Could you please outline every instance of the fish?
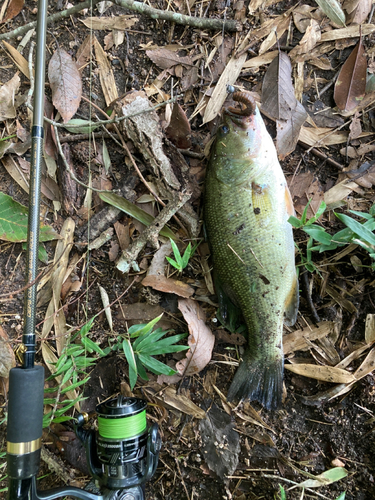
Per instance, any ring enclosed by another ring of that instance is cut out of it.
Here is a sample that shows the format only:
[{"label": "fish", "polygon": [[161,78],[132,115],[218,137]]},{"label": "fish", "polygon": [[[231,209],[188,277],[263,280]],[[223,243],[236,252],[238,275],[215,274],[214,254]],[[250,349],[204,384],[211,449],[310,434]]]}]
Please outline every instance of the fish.
[{"label": "fish", "polygon": [[278,160],[276,149],[253,97],[248,91],[234,93],[233,98],[241,107],[230,107],[224,110],[222,123],[218,130],[211,152],[206,174],[204,198],[204,221],[206,234],[212,254],[214,282],[219,304],[218,319],[233,332],[241,314],[248,331],[248,345],[230,386],[227,397],[228,401],[255,400],[268,409],[274,410],[280,407],[282,401],[284,361],[282,342],[283,325],[293,325],[296,321],[299,302],[298,282],[295,264],[295,250],[292,227],[288,220],[291,215],[295,215],[292,200],[283,171]]}]

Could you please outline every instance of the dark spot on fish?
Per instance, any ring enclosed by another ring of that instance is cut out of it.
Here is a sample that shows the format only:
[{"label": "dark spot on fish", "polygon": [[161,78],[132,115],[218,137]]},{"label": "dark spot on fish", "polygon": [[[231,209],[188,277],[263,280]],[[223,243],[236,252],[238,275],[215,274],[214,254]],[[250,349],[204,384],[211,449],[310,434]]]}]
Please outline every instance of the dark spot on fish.
[{"label": "dark spot on fish", "polygon": [[241,233],[240,232],[244,229],[245,225],[243,222],[233,233],[233,235],[237,235]]},{"label": "dark spot on fish", "polygon": [[261,274],[259,274],[259,278],[262,280],[265,285],[269,285],[270,284],[270,280],[269,282],[268,278]]},{"label": "dark spot on fish", "polygon": [[254,209],[254,213],[255,215],[259,215],[261,212],[260,208],[258,207]]},{"label": "dark spot on fish", "polygon": [[224,124],[221,128],[221,130],[223,134],[227,134],[229,131],[229,127],[228,127],[225,125]]},{"label": "dark spot on fish", "polygon": [[277,287],[274,289],[278,290],[279,288],[279,286],[275,286]]},{"label": "dark spot on fish", "polygon": [[266,294],[270,293],[269,289],[268,291],[267,291],[263,293],[262,294],[263,299],[264,298]]},{"label": "dark spot on fish", "polygon": [[252,188],[256,194],[260,194],[259,195],[263,193],[263,189],[261,185],[254,183],[252,183]]}]

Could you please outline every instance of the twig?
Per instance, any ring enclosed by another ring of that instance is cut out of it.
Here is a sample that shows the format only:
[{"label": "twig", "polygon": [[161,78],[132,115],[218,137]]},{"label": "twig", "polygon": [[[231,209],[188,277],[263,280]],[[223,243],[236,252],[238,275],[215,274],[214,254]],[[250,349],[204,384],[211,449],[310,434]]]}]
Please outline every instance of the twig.
[{"label": "twig", "polygon": [[305,293],[305,297],[307,301],[314,320],[316,323],[320,323],[320,318],[318,314],[314,305],[310,291],[310,286],[308,276],[308,272],[305,267],[305,269],[301,274],[301,283],[304,289]]},{"label": "twig", "polygon": [[[219,19],[201,18],[197,18],[171,12],[161,10],[150,7],[142,3],[130,0],[118,0],[116,3],[120,6],[125,8],[148,16],[155,19],[165,20],[180,24],[202,29],[210,29],[218,31],[223,29],[226,31],[242,31],[242,24],[236,21],[223,21]],[[83,10],[94,6],[101,0],[88,0],[73,7],[54,14],[47,18],[47,25],[58,20],[69,17],[78,13]],[[23,35],[31,29],[36,27],[37,21],[29,23],[14,30],[0,35],[0,40],[9,40]]]},{"label": "twig", "polygon": [[98,139],[103,138],[107,138],[111,139],[116,138],[117,140],[117,135],[115,134],[109,134],[108,131],[104,131],[106,132],[93,132],[90,134],[80,134],[68,135],[60,138],[60,140],[61,144],[66,143],[73,142],[86,141],[93,137],[93,138]]},{"label": "twig", "polygon": [[59,459],[44,446],[42,446],[41,451],[41,458],[46,464],[51,471],[52,471],[68,485],[74,478],[70,475],[68,471],[63,464],[62,460]]},{"label": "twig", "polygon": [[310,148],[310,146],[300,141],[299,140],[299,145],[311,153],[319,158],[324,160],[331,165],[341,171],[345,168],[339,163],[324,153],[320,151],[316,148]]},{"label": "twig", "polygon": [[145,246],[147,242],[151,242],[155,248],[158,248],[158,239],[159,233],[176,212],[190,199],[192,192],[186,192],[184,193],[179,193],[179,195],[176,199],[169,202],[167,206],[165,206],[149,227],[145,229],[128,250],[124,251],[116,267],[124,273],[129,272],[131,267],[136,271],[140,271],[136,261],[136,260],[140,252]]},{"label": "twig", "polygon": [[[272,479],[279,481],[284,481],[284,482],[298,486],[298,483],[280,476],[268,474],[263,474],[261,477]],[[310,488],[306,487],[305,486],[305,490],[316,495],[321,498],[325,499],[326,500],[330,500],[329,498],[322,494]]]},{"label": "twig", "polygon": [[[54,14],[47,18],[47,25],[58,20],[69,17],[87,8],[94,7],[101,0],[88,0],[87,2],[79,3],[73,7]],[[38,22],[33,21],[14,30],[0,35],[0,40],[7,40],[21,36],[28,32],[31,29],[35,28]]]},{"label": "twig", "polygon": [[223,30],[233,32],[242,31],[242,24],[236,21],[224,21],[217,19],[197,17],[193,17],[173,12],[156,9],[147,5],[147,4],[131,0],[116,0],[115,3],[124,8],[129,9],[148,16],[154,19],[164,20],[179,24],[201,29],[209,29],[217,31]]}]

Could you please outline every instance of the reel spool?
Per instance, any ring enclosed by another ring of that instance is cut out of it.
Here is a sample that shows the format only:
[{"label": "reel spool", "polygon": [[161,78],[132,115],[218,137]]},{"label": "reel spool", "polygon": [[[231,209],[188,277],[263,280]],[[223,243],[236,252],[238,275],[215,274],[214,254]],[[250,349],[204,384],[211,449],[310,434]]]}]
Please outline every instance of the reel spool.
[{"label": "reel spool", "polygon": [[98,432],[82,430],[83,417],[78,419],[77,435],[83,442],[85,446],[88,465],[92,476],[103,486],[112,490],[131,489],[143,484],[151,478],[157,467],[159,453],[161,446],[161,440],[157,424],[147,427],[146,412],[147,403],[143,400],[138,398],[128,398],[121,396],[107,401],[98,405],[96,409],[98,416]]}]

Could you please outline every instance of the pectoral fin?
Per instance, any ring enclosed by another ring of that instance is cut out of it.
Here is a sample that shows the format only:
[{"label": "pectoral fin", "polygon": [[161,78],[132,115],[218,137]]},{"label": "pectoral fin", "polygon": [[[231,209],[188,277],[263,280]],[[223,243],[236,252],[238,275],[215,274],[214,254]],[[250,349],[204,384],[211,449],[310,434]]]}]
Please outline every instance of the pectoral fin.
[{"label": "pectoral fin", "polygon": [[291,326],[295,324],[297,317],[299,302],[299,289],[297,276],[295,274],[295,278],[289,294],[285,302],[284,317],[284,324],[287,326]]},{"label": "pectoral fin", "polygon": [[234,333],[238,327],[240,322],[241,317],[241,313],[238,307],[235,302],[235,299],[228,287],[223,284],[217,274],[218,273],[214,273],[214,283],[216,294],[218,299],[219,307],[218,311],[217,316],[221,324],[226,328],[232,333]]}]

